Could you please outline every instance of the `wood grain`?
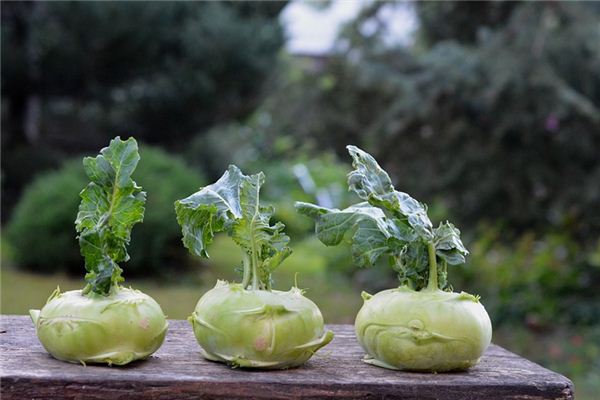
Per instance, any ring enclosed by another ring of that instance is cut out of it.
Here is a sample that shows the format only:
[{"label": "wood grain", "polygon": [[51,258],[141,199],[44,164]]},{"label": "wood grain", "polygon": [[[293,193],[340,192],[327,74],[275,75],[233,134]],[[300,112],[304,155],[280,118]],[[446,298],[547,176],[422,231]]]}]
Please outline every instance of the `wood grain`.
[{"label": "wood grain", "polygon": [[60,362],[48,355],[38,341],[31,321],[26,316],[2,316],[0,326],[0,383],[2,399],[111,399],[223,399],[227,398],[276,399],[478,399],[574,399],[571,380],[494,345],[490,346],[480,363],[468,372],[436,374],[427,374],[392,371],[365,364],[361,360],[363,353],[355,338],[352,325],[330,325],[336,336],[332,343],[321,350],[304,367],[283,371],[252,371],[231,369],[222,364],[206,361],[201,357],[191,328],[186,321],[170,321],[170,327],[163,347],[148,360],[134,363],[124,367],[88,366]]}]

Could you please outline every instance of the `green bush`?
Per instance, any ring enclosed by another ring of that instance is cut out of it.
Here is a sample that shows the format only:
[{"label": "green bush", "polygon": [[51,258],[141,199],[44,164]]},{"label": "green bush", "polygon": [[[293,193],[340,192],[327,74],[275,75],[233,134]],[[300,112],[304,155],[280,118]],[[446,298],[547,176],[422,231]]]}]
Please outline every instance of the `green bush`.
[{"label": "green bush", "polygon": [[557,233],[549,233],[542,235],[527,233],[513,239],[506,243],[505,232],[499,227],[485,227],[477,230],[476,240],[467,244],[471,253],[463,267],[459,267],[450,272],[450,280],[456,288],[480,295],[495,324],[510,322],[521,322],[536,330],[554,329],[568,323],[596,324],[600,323],[600,300],[597,284],[600,280],[600,241],[596,246],[596,251],[586,252],[584,247],[565,234]]},{"label": "green bush", "polygon": [[9,222],[6,233],[9,242],[13,248],[13,257],[18,266],[41,272],[50,272],[62,270],[77,271],[83,271],[83,262],[79,254],[74,222],[78,207],[79,199],[78,193],[82,190],[86,183],[86,179],[81,162],[69,161],[60,170],[42,174],[26,189],[17,205]]},{"label": "green bush", "polygon": [[[80,199],[78,194],[88,182],[79,159],[66,162],[60,170],[40,175],[26,190],[19,202],[7,228],[7,236],[14,249],[14,256],[17,266],[35,271],[44,272],[66,271],[72,273],[83,273],[83,261],[80,255],[74,225]],[[203,184],[204,179],[202,175],[186,166],[183,161],[158,149],[142,146],[140,150],[141,160],[133,177],[148,194],[144,222],[133,229],[131,245],[129,251],[132,259],[124,265],[126,276],[141,274],[165,274],[174,270],[181,270],[185,265],[186,253],[180,241],[180,230],[175,218],[173,204],[174,200],[190,193]]]},{"label": "green bush", "polygon": [[349,165],[339,162],[330,154],[319,154],[311,158],[301,155],[265,163],[255,168],[263,170],[267,177],[263,192],[263,198],[275,205],[275,217],[286,224],[286,230],[292,238],[298,240],[303,237],[314,232],[314,222],[310,219],[298,214],[294,206],[295,201],[315,202],[326,207],[345,208],[356,200],[355,196],[347,190],[346,175],[350,169]]}]

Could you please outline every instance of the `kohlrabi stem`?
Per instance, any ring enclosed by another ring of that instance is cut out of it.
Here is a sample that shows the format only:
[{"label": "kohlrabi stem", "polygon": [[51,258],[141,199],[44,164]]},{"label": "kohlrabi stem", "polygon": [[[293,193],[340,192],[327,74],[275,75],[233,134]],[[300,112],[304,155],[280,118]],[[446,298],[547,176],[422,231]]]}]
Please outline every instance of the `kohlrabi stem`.
[{"label": "kohlrabi stem", "polygon": [[429,264],[429,276],[427,288],[429,290],[437,290],[438,288],[437,264],[436,259],[436,252],[435,245],[431,242],[427,244],[428,248]]},{"label": "kohlrabi stem", "polygon": [[[260,284],[258,276],[258,249],[256,244],[254,235],[251,235],[251,246],[252,268],[252,290],[260,290]],[[255,211],[250,225],[253,229],[256,219],[256,216],[259,215],[259,194],[260,186],[256,185],[256,202]]]},{"label": "kohlrabi stem", "polygon": [[250,258],[246,252],[244,252],[244,255],[242,263],[243,263],[243,271],[242,286],[245,290],[246,289],[250,281],[251,271],[251,263]]},{"label": "kohlrabi stem", "polygon": [[255,290],[259,290],[260,288],[259,284],[258,271],[258,260],[256,256],[256,253],[253,247],[252,256],[252,289]]}]

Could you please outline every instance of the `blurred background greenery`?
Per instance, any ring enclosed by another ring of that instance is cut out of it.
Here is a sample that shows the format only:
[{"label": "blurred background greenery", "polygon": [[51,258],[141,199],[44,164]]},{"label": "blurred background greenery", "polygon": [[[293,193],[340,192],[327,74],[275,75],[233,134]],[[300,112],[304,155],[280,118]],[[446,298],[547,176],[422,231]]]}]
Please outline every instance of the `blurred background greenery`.
[{"label": "blurred background greenery", "polygon": [[[347,248],[326,248],[313,237],[311,221],[296,214],[292,202],[299,199],[342,208],[356,200],[346,190],[345,176],[350,168],[344,145],[357,144],[373,154],[392,175],[398,188],[429,204],[433,221],[448,219],[460,227],[471,254],[466,265],[449,272],[454,289],[480,294],[495,326],[494,341],[573,378],[578,398],[593,398],[600,390],[600,195],[600,3],[454,2],[393,3],[361,1],[358,13],[344,23],[328,51],[311,53],[291,50],[287,19],[282,17],[293,4],[282,2],[98,2],[2,3],[2,167],[1,312],[23,314],[31,307],[40,307],[56,285],[68,290],[82,287],[83,268],[73,226],[81,189],[86,183],[80,157],[98,152],[113,136],[135,136],[141,143],[141,164],[133,177],[149,192],[145,221],[133,230],[130,261],[124,265],[126,281],[155,297],[171,318],[186,318],[201,294],[219,278],[235,280],[240,256],[225,236],[217,238],[208,261],[191,258],[183,249],[171,203],[219,177],[230,162],[250,173],[262,170],[268,175],[263,197],[277,207],[276,218],[285,223],[295,252],[276,274],[276,286],[287,289],[297,279],[331,323],[351,323],[360,305],[360,290],[375,291],[395,285],[394,275],[382,265],[367,271],[354,268]],[[392,41],[394,29],[408,22],[397,15],[409,16],[415,27],[408,40]],[[303,5],[321,13],[340,5],[337,1]]]}]

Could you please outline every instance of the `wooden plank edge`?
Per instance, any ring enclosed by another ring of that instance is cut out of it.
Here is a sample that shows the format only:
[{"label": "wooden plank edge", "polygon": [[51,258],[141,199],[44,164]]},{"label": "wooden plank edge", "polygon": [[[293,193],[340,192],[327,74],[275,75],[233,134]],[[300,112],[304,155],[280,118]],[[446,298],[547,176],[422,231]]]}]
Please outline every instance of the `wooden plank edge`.
[{"label": "wooden plank edge", "polygon": [[207,399],[242,398],[249,399],[362,399],[369,398],[392,399],[420,399],[469,400],[474,399],[535,400],[555,399],[574,400],[574,389],[572,383],[567,377],[542,388],[534,385],[486,384],[477,385],[467,384],[437,385],[433,386],[421,385],[338,384],[329,383],[305,385],[301,383],[269,383],[259,382],[182,380],[174,381],[111,381],[110,386],[100,379],[93,381],[88,379],[70,380],[30,378],[17,377],[4,374],[0,383],[3,400],[30,398],[73,399],[77,398],[122,400],[127,399],[185,399]]}]

